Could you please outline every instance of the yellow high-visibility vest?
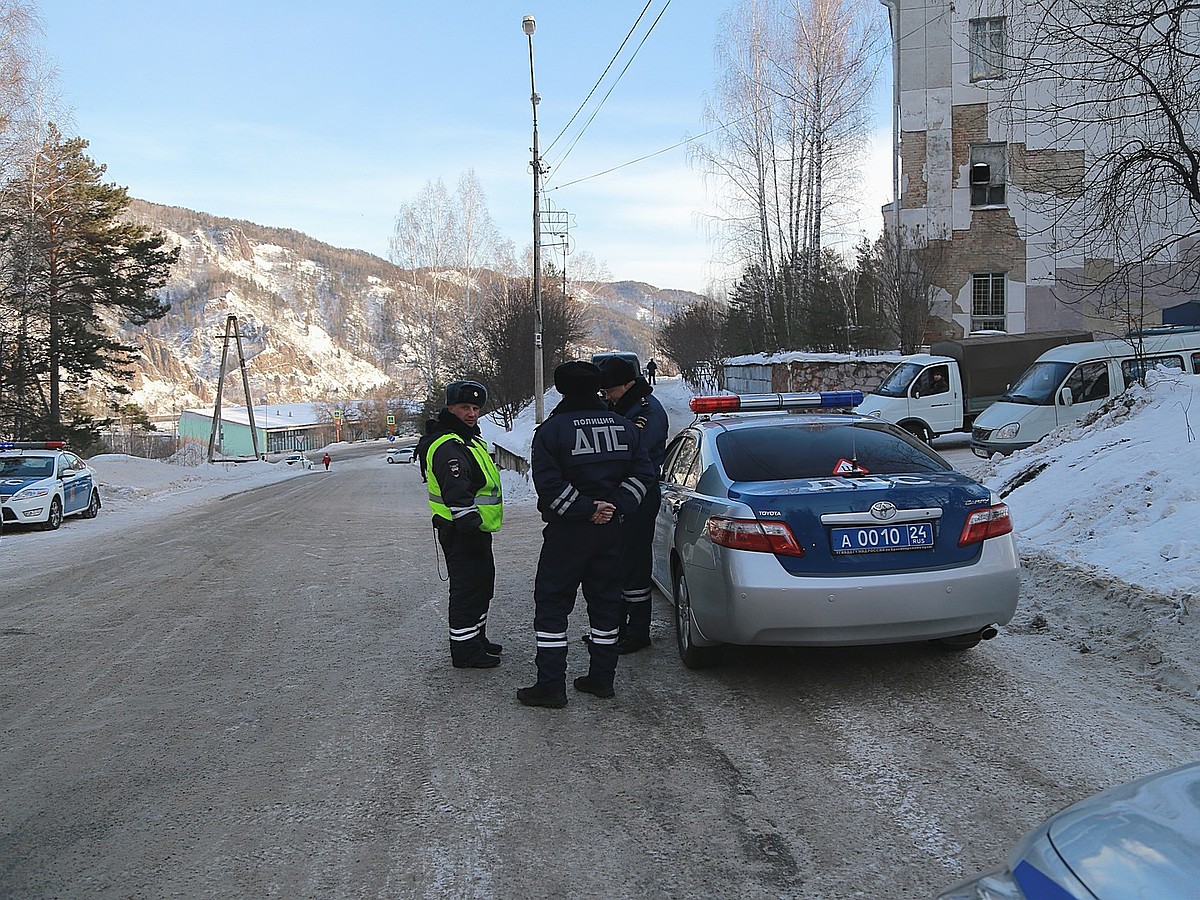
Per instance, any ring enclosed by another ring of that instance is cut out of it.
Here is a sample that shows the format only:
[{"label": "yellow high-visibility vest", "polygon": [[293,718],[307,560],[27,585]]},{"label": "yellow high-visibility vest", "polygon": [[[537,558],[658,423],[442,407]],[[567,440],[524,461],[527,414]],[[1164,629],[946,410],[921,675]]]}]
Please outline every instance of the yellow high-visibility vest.
[{"label": "yellow high-visibility vest", "polygon": [[[502,497],[500,475],[483,442],[479,440],[466,441],[458,434],[451,432],[440,437],[431,444],[426,455],[426,472],[428,483],[428,502],[434,515],[451,521],[477,508],[482,520],[481,531],[494,533],[500,529],[503,517]],[[449,440],[456,440],[465,445],[479,466],[485,478],[485,484],[476,492],[473,507],[452,508],[445,504],[433,467],[433,457],[437,447]]]}]

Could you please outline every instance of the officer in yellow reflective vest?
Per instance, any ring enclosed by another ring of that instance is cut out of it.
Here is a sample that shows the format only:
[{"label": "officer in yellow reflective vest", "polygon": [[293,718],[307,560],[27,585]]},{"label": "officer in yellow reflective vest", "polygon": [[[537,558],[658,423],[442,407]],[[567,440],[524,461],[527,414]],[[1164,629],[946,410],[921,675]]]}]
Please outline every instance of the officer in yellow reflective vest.
[{"label": "officer in yellow reflective vest", "polygon": [[495,567],[492,549],[492,534],[500,529],[503,515],[500,476],[476,425],[487,399],[487,389],[477,381],[454,381],[446,387],[446,405],[435,420],[430,420],[416,450],[428,485],[428,501],[433,514],[433,524],[446,559],[449,581],[449,633],[452,664],[459,668],[490,668],[499,665],[502,646],[488,640],[486,630],[488,612],[494,592]]}]

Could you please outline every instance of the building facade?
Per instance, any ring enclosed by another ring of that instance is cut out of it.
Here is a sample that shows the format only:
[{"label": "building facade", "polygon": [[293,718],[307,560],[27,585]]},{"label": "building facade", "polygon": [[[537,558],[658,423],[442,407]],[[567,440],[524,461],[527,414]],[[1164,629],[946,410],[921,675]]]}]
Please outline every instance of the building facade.
[{"label": "building facade", "polygon": [[[1109,146],[1118,125],[1056,120],[1046,110],[1061,110],[1063,84],[1054,78],[1054,60],[1039,59],[1039,79],[1027,80],[1031,65],[1017,55],[1030,32],[1025,18],[1033,4],[979,0],[882,0],[889,14],[892,35],[898,204],[884,208],[885,230],[907,246],[938,248],[930,340],[993,329],[1012,333],[1080,328],[1102,335],[1124,334],[1129,328],[1162,323],[1161,310],[1185,300],[1166,278],[1144,279],[1132,297],[1129,286],[1096,288],[1120,263],[1121,251],[1089,243],[1080,203],[1096,146]],[[1172,227],[1169,209],[1162,222]]]},{"label": "building facade", "polygon": [[[327,412],[317,405],[305,403],[291,404],[273,404],[254,408],[254,435],[251,430],[249,413],[246,407],[223,406],[214,451],[218,458],[254,458],[255,436],[260,455],[314,450],[333,442],[338,438],[337,431]],[[184,410],[180,415],[178,425],[179,439],[201,442],[207,447],[213,429],[213,409],[201,410]]]}]

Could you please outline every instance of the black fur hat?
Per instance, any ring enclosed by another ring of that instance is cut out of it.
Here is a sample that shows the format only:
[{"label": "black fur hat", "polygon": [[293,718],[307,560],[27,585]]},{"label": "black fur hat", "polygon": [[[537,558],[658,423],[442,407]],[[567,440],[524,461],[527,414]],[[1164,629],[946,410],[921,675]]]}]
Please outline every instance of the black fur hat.
[{"label": "black fur hat", "polygon": [[588,395],[596,396],[600,388],[601,370],[592,363],[578,360],[574,360],[559,365],[554,372],[554,386],[563,397]]},{"label": "black fur hat", "polygon": [[600,369],[601,375],[600,388],[609,388],[627,384],[636,380],[638,375],[632,363],[621,357],[614,356],[603,360]]},{"label": "black fur hat", "polygon": [[486,404],[488,395],[486,387],[478,382],[470,380],[461,380],[452,382],[446,386],[446,399],[445,403],[447,407],[462,403],[467,403],[482,407]]}]

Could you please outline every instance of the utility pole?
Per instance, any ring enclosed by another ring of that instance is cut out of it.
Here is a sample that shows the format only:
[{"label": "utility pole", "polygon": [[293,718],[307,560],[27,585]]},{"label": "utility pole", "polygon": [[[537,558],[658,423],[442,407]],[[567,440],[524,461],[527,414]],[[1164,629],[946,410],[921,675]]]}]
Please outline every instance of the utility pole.
[{"label": "utility pole", "polygon": [[537,425],[544,421],[543,312],[541,289],[541,232],[540,209],[540,179],[542,172],[539,150],[537,108],[540,98],[536,91],[534,73],[533,35],[536,28],[535,18],[530,14],[523,18],[522,28],[528,39],[531,83],[531,99],[533,126],[532,137],[533,199],[533,270],[532,285],[535,309],[534,342],[534,367],[535,415]]},{"label": "utility pole", "polygon": [[231,338],[235,339],[248,415],[248,419],[255,459],[260,459],[261,455],[259,450],[252,398],[250,390],[245,358],[236,314],[229,314],[227,319],[212,422],[207,457],[209,463],[213,463],[222,420],[222,404],[223,384],[226,373]]}]

